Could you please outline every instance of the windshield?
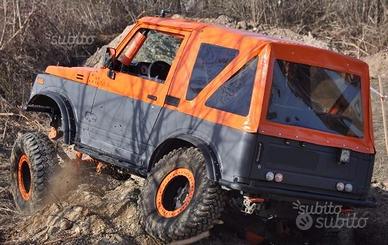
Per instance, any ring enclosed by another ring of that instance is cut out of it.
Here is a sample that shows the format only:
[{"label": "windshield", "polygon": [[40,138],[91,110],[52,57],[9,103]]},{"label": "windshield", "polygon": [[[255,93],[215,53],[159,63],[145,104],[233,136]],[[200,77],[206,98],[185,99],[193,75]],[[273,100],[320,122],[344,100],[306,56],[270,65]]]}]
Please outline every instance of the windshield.
[{"label": "windshield", "polygon": [[294,63],[282,60],[276,60],[274,66],[273,79],[270,102],[267,117],[269,120],[280,123],[314,129],[332,133],[361,138],[363,137],[363,119],[361,101],[360,88],[361,84],[359,76],[355,75],[331,70],[319,67]]}]

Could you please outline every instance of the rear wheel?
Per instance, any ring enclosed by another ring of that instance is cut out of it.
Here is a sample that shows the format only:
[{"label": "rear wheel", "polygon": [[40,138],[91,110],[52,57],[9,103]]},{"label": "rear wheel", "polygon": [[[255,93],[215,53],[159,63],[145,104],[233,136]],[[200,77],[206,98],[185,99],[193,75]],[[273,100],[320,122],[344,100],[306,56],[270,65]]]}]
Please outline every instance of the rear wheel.
[{"label": "rear wheel", "polygon": [[205,160],[201,152],[195,148],[181,148],[171,152],[163,157],[156,165],[147,179],[144,186],[139,203],[141,211],[141,221],[146,231],[154,237],[163,241],[167,242],[185,239],[195,236],[213,227],[214,223],[220,216],[224,202],[221,188],[214,182],[207,178]]},{"label": "rear wheel", "polygon": [[17,138],[13,147],[10,160],[11,186],[11,191],[13,195],[16,206],[22,211],[26,213],[32,213],[41,207],[48,196],[49,180],[55,170],[58,166],[58,160],[55,149],[54,144],[50,141],[46,135],[39,133],[27,133]]}]

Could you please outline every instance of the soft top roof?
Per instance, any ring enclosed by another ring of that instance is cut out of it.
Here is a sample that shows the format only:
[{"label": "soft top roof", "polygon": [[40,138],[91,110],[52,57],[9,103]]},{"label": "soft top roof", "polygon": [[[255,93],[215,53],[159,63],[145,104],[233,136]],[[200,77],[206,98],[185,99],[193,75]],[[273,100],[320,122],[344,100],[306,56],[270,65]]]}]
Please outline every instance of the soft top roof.
[{"label": "soft top roof", "polygon": [[183,29],[188,30],[196,30],[207,29],[207,31],[217,31],[228,32],[235,35],[255,38],[261,41],[265,42],[269,42],[297,44],[304,45],[304,44],[295,41],[284,39],[247,31],[245,30],[240,30],[217,24],[207,23],[195,21],[196,20],[177,18],[172,18],[150,17],[144,17],[140,19],[139,18],[139,22],[144,23],[158,25],[167,27]]},{"label": "soft top roof", "polygon": [[174,28],[189,30],[203,30],[217,32],[227,32],[234,35],[242,37],[242,36],[259,40],[263,42],[274,43],[282,43],[297,44],[307,46],[309,46],[302,43],[294,41],[270,36],[258,33],[251,32],[244,30],[240,30],[221,25],[209,23],[200,22],[193,20],[189,19],[173,18],[149,17],[144,17],[140,19],[139,18],[139,22],[144,23]]},{"label": "soft top roof", "polygon": [[240,30],[231,28],[221,25],[216,24],[199,22],[191,19],[173,18],[151,17],[144,17],[138,20],[138,22],[141,23],[156,25],[166,27],[191,31],[205,31],[211,33],[215,36],[219,35],[222,36],[226,33],[230,34],[229,37],[233,36],[235,40],[231,40],[232,42],[244,38],[255,40],[261,44],[275,44],[278,46],[295,46],[319,51],[319,53],[324,54],[340,57],[347,60],[348,62],[362,64],[363,66],[367,66],[366,63],[358,59],[340,54],[326,49],[316,47],[299,42],[287,39],[279,38],[271,36],[258,33],[251,32],[244,30]]}]

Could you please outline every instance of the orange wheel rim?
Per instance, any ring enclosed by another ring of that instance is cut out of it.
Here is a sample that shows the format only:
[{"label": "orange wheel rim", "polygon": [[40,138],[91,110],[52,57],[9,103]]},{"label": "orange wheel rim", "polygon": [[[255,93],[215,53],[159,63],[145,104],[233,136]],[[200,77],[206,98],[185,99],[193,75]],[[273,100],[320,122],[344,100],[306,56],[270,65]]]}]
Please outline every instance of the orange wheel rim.
[{"label": "orange wheel rim", "polygon": [[30,162],[28,158],[24,153],[19,159],[18,164],[18,185],[19,191],[23,200],[27,201],[31,198],[32,190],[31,171],[31,167]]},{"label": "orange wheel rim", "polygon": [[195,181],[193,173],[189,169],[183,168],[178,168],[169,173],[163,180],[160,184],[157,191],[156,200],[156,206],[158,213],[162,216],[166,218],[170,218],[175,217],[182,213],[186,209],[190,203],[193,197],[195,189]]}]

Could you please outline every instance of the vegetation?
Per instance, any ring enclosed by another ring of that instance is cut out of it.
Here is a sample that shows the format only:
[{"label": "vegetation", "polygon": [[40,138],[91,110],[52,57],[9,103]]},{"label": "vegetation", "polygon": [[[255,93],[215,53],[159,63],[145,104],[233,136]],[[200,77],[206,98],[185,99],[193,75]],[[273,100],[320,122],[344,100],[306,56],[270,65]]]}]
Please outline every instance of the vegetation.
[{"label": "vegetation", "polygon": [[236,22],[245,21],[250,25],[262,30],[270,27],[288,28],[300,34],[308,34],[324,40],[337,49],[358,57],[374,54],[388,46],[388,2],[384,0],[277,0],[242,0],[238,1],[228,0],[144,0],[140,1],[128,0],[111,0],[107,1],[97,0],[73,0],[69,1],[53,0],[36,1],[2,0],[0,8],[0,95],[14,105],[21,105],[28,95],[31,83],[36,73],[44,69],[48,64],[75,65],[80,64],[98,48],[112,38],[112,34],[120,32],[130,23],[142,16],[159,14],[161,9],[166,9],[173,13],[196,18],[207,18],[222,15],[228,16]]}]

